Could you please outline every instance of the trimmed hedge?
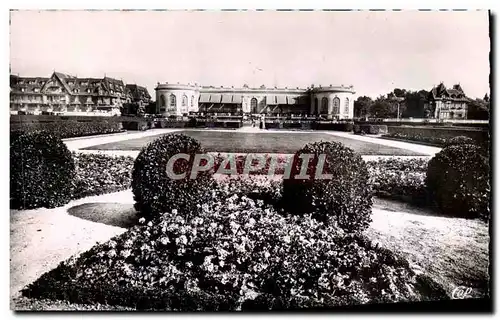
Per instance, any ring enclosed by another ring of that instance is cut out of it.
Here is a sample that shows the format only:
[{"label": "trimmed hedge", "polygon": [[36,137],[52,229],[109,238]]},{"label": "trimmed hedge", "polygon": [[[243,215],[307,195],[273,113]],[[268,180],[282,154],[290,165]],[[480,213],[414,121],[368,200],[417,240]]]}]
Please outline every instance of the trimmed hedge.
[{"label": "trimmed hedge", "polygon": [[39,131],[24,133],[17,133],[11,134],[10,151],[10,189],[11,207],[17,209],[29,209],[41,207],[53,208],[64,205],[70,201],[72,194],[75,171],[75,164],[71,153],[60,138],[48,132]]},{"label": "trimmed hedge", "polygon": [[[205,153],[198,141],[185,135],[173,133],[159,137],[142,149],[135,161],[132,176],[132,189],[136,203],[135,208],[145,216],[152,218],[162,213],[173,209],[184,210],[195,207],[198,202],[202,203],[210,193],[213,184],[212,171],[198,172],[196,179],[190,179],[191,171],[195,155]],[[190,160],[178,159],[175,163],[173,169],[175,174],[187,173],[184,178],[175,180],[170,178],[167,173],[167,163],[171,157],[181,153],[190,155]]]},{"label": "trimmed hedge", "polygon": [[323,123],[319,122],[315,124],[314,128],[318,130],[328,130],[339,131],[352,132],[354,128],[354,124],[349,122],[345,123],[340,122],[338,123]]},{"label": "trimmed hedge", "polygon": [[65,121],[49,122],[11,123],[11,132],[15,131],[24,132],[31,132],[43,130],[63,139],[68,138],[104,134],[124,132],[121,122],[113,121],[114,120],[105,121],[101,120],[93,122],[88,121],[84,122],[81,122],[69,120],[63,120]]},{"label": "trimmed hedge", "polygon": [[[369,176],[366,165],[360,155],[340,143],[332,142],[315,142],[307,145],[295,154],[293,161],[290,179],[285,179],[283,183],[283,203],[286,209],[295,214],[313,213],[313,217],[323,222],[336,224],[340,227],[349,232],[361,231],[367,227],[371,221],[372,194],[368,181]],[[313,154],[314,156],[309,162],[307,173],[311,178],[307,179],[296,179],[300,172],[303,160],[299,158],[301,154]],[[323,173],[332,175],[331,179],[317,179],[315,176],[320,155],[326,155],[326,159],[324,164]]]},{"label": "trimmed hedge", "polygon": [[429,163],[427,172],[426,183],[432,197],[438,206],[442,213],[450,216],[466,218],[480,218],[484,220],[488,220],[490,215],[490,178],[489,174],[490,170],[488,159],[482,153],[482,149],[474,145],[464,144],[462,145],[455,145],[447,147],[433,157]]},{"label": "trimmed hedge", "polygon": [[[284,216],[264,204],[234,193],[240,191],[222,182],[211,200],[206,202],[193,215],[181,210],[168,212],[155,221],[135,227],[103,244],[97,245],[80,256],[66,260],[22,291],[23,296],[38,298],[61,299],[76,303],[101,303],[128,306],[141,310],[209,311],[214,310],[286,310],[318,308],[332,308],[345,305],[443,299],[448,296],[439,285],[414,273],[406,262],[387,250],[374,245],[365,237],[355,234],[344,233],[341,229],[321,223],[310,216]],[[260,189],[256,186],[247,189]]]},{"label": "trimmed hedge", "polygon": [[75,174],[75,186],[73,195],[73,199],[78,199],[80,198],[125,190],[131,187],[132,175],[132,170],[134,162],[134,157],[114,156],[110,156],[102,154],[88,154],[74,153],[73,156],[75,160],[76,171]]}]

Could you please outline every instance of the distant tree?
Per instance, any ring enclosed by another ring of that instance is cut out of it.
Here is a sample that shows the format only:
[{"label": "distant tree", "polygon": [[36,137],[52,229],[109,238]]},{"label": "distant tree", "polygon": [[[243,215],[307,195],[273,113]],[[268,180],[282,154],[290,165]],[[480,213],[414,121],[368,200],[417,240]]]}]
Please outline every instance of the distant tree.
[{"label": "distant tree", "polygon": [[373,101],[370,97],[366,96],[359,96],[354,102],[354,113],[355,117],[364,117],[369,115],[372,107],[373,105]]},{"label": "distant tree", "polygon": [[488,94],[486,93],[483,99],[484,101],[489,103],[489,99],[490,101]]},{"label": "distant tree", "polygon": [[405,91],[405,109],[403,113],[403,117],[408,117],[421,118],[425,117],[426,112],[425,108],[425,104],[427,100],[428,94],[427,90],[422,90],[418,91]]}]

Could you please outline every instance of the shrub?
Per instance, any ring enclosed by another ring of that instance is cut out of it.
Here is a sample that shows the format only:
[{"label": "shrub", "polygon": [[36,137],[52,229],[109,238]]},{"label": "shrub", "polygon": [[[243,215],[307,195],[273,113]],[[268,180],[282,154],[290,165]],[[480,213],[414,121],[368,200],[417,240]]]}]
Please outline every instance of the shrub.
[{"label": "shrub", "polygon": [[[143,148],[135,161],[132,176],[132,189],[136,203],[136,210],[140,211],[143,215],[153,217],[159,214],[175,209],[182,209],[188,211],[199,203],[203,203],[213,186],[212,172],[207,171],[198,173],[196,179],[189,179],[195,155],[205,153],[197,140],[182,134],[168,134],[158,138]],[[186,173],[185,178],[174,180],[167,176],[167,164],[170,158],[179,153],[187,154],[191,157],[188,161],[181,159],[176,160],[173,170],[175,174]]]},{"label": "shrub", "polygon": [[[283,192],[283,204],[289,211],[297,214],[308,213],[313,213],[313,216],[321,221],[332,221],[347,231],[359,231],[367,227],[371,220],[371,207],[372,203],[371,192],[368,182],[369,177],[366,165],[359,154],[339,143],[333,142],[321,142],[308,144],[294,155],[290,179],[284,179]],[[302,154],[313,154],[314,158],[310,160],[307,172],[311,179],[297,179],[303,161],[298,157]],[[332,174],[332,179],[318,179],[314,178],[320,154],[326,155],[326,159],[322,173]]]},{"label": "shrub", "polygon": [[16,133],[11,136],[10,151],[10,192],[11,204],[12,208],[27,209],[42,207],[52,208],[66,204],[71,198],[73,187],[73,181],[75,173],[75,165],[71,153],[61,139],[48,132],[38,131],[27,133]]},{"label": "shrub", "polygon": [[73,156],[75,160],[76,169],[75,176],[75,185],[73,197],[75,199],[79,198],[124,190],[130,188],[132,179],[132,170],[134,162],[134,158],[121,156],[110,156],[102,154],[88,154],[74,153]]},{"label": "shrub", "polygon": [[476,144],[474,140],[474,139],[471,138],[466,136],[458,136],[447,140],[445,144],[445,148],[446,147],[454,145],[472,144],[472,145]]},{"label": "shrub", "polygon": [[443,213],[454,217],[475,218],[479,217],[485,219],[489,217],[490,186],[489,175],[489,166],[488,159],[482,155],[481,148],[473,145],[464,144],[446,147],[432,158],[429,163],[426,179],[426,184],[434,200]]},{"label": "shrub", "polygon": [[[431,294],[419,289],[420,277],[414,274],[406,261],[400,259],[389,251],[375,246],[363,236],[344,233],[341,229],[319,222],[310,216],[282,216],[269,207],[243,196],[229,194],[223,185],[221,192],[218,188],[213,198],[202,206],[196,217],[186,218],[187,214],[181,211],[161,216],[157,222],[137,226],[107,242],[96,246],[79,257],[66,260],[22,291],[24,296],[68,300],[76,302],[110,303],[142,309],[193,311],[191,310],[238,310],[301,309],[315,307],[331,308],[339,305],[424,300]],[[439,290],[433,290],[439,299],[447,296]]]}]

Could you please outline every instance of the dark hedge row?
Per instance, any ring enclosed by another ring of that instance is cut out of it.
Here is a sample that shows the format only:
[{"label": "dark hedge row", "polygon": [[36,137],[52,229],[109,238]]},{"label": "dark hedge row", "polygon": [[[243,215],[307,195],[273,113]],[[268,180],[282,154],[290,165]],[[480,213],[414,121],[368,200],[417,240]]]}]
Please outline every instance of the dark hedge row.
[{"label": "dark hedge row", "polygon": [[63,120],[65,121],[49,122],[21,123],[11,123],[11,131],[26,132],[42,131],[50,133],[62,139],[68,138],[104,134],[123,132],[122,123],[117,121],[110,120],[106,121],[101,120],[97,121],[91,121],[81,122],[69,120]]},{"label": "dark hedge row", "polygon": [[421,134],[397,133],[390,133],[382,136],[388,138],[394,138],[400,140],[407,140],[436,146],[441,147],[445,147],[450,145],[459,144],[473,144],[482,147],[486,152],[489,147],[489,141],[477,141],[469,137],[463,136],[459,136],[451,138],[441,137],[437,135],[432,136]]}]

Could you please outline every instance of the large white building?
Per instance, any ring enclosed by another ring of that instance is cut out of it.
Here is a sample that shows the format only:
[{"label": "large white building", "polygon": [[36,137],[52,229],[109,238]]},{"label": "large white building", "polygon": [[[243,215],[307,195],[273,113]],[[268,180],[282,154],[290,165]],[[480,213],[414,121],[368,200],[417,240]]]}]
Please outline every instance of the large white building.
[{"label": "large white building", "polygon": [[306,89],[294,88],[267,88],[263,86],[259,88],[250,88],[246,85],[241,88],[205,86],[163,83],[158,83],[156,89],[157,113],[166,116],[185,115],[191,112],[206,113],[259,114],[297,114],[320,115],[333,119],[352,119],[354,114],[354,91],[353,86],[312,86]]}]

